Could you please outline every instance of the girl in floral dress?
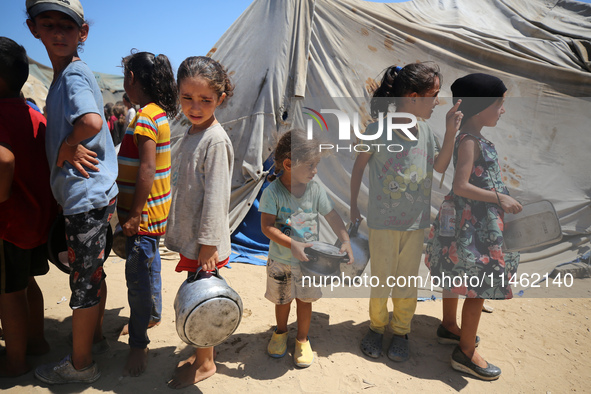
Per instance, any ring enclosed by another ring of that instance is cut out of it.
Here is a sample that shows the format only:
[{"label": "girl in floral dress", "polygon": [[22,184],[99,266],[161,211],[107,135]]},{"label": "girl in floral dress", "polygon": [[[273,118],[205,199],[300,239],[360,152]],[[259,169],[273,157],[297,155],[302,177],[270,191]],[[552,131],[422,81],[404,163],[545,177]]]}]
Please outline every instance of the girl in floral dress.
[{"label": "girl in floral dress", "polygon": [[[486,74],[471,74],[455,81],[451,87],[455,103],[460,97],[464,100],[459,108],[464,114],[460,133],[456,138],[453,157],[455,172],[452,190],[444,200],[452,202],[455,209],[455,235],[447,235],[442,229],[442,209],[432,225],[426,252],[425,260],[433,278],[440,282],[444,290],[443,306],[444,318],[437,332],[441,343],[457,343],[451,362],[454,369],[471,374],[485,380],[496,380],[502,372],[499,368],[486,362],[476,351],[479,340],[476,335],[484,299],[504,299],[513,298],[509,282],[516,272],[519,260],[519,253],[503,253],[503,212],[516,213],[521,212],[522,206],[511,197],[502,181],[496,150],[493,144],[481,135],[482,127],[494,127],[505,110],[503,106],[506,87],[500,79]],[[457,295],[466,296],[462,312],[462,326],[460,331],[456,321]]]}]

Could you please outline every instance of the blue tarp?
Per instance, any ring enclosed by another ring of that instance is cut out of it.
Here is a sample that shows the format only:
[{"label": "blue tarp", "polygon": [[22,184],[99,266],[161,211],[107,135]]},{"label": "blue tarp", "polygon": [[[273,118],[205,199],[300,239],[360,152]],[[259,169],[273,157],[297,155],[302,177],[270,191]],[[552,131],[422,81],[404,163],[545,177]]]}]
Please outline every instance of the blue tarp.
[{"label": "blue tarp", "polygon": [[[232,253],[230,257],[230,262],[238,262],[259,265],[266,265],[269,247],[269,239],[262,233],[260,219],[260,214],[258,211],[259,201],[263,191],[270,183],[266,180],[261,188],[249,211],[241,223],[236,229],[231,237],[232,247]],[[273,166],[273,155],[271,155],[264,164],[264,170],[266,171]]]}]

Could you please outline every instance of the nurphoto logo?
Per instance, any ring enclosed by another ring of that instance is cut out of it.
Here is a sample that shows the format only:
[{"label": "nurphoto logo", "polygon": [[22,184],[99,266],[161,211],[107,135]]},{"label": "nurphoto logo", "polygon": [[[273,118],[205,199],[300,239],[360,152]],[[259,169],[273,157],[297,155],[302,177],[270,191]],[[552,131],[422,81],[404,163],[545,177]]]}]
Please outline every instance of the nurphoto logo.
[{"label": "nurphoto logo", "polygon": [[[351,115],[344,111],[332,109],[321,109],[318,111],[308,107],[303,108],[311,112],[303,112],[311,118],[307,120],[307,138],[312,140],[314,133],[314,122],[321,131],[328,133],[328,125],[322,114],[331,114],[337,117],[338,125],[338,140],[343,142],[348,141],[349,143],[340,144],[323,143],[319,144],[319,151],[328,150],[355,152],[368,152],[373,149],[378,152],[383,149],[394,153],[403,151],[403,146],[399,144],[373,143],[365,143],[365,141],[375,141],[381,138],[385,130],[387,142],[392,140],[394,130],[399,130],[407,137],[411,140],[415,141],[418,139],[408,130],[415,126],[417,122],[416,118],[413,114],[401,112],[388,112],[384,120],[384,113],[378,113],[377,130],[374,134],[361,133],[359,125],[359,113],[354,111]],[[351,130],[352,130],[357,141],[362,141],[362,143],[351,143],[352,139]]]}]

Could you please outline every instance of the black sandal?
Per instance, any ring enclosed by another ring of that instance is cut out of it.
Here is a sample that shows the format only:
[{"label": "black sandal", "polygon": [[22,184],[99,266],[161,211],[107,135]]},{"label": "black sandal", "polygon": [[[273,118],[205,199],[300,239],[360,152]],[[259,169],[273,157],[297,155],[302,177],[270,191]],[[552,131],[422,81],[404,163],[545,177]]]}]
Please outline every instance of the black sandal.
[{"label": "black sandal", "polygon": [[364,337],[361,342],[361,349],[363,353],[369,357],[374,358],[379,358],[382,353],[382,348],[383,334],[378,333],[370,329],[369,329],[367,334]]},{"label": "black sandal", "polygon": [[469,374],[484,380],[489,381],[498,379],[501,374],[501,369],[494,365],[487,362],[487,367],[483,368],[473,363],[470,358],[463,353],[458,345],[454,350],[451,357],[451,365],[453,369],[462,372]]}]

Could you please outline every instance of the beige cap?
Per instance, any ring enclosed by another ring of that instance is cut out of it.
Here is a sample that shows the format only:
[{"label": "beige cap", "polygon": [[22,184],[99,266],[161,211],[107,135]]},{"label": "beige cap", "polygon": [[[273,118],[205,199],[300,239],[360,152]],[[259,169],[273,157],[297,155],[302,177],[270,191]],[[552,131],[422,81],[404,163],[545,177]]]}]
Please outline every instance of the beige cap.
[{"label": "beige cap", "polygon": [[83,8],[79,0],[26,0],[26,8],[31,18],[34,18],[42,12],[51,11],[58,11],[66,14],[72,18],[80,27],[84,22],[84,13]]}]

